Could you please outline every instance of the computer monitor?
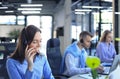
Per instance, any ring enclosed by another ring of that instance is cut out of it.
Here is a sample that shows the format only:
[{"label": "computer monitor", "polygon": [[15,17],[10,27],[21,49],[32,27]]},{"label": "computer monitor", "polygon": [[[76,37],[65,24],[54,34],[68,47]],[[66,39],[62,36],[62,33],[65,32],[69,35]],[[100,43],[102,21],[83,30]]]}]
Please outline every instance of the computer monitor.
[{"label": "computer monitor", "polygon": [[3,60],[4,58],[4,53],[1,53],[0,51],[0,60]]}]

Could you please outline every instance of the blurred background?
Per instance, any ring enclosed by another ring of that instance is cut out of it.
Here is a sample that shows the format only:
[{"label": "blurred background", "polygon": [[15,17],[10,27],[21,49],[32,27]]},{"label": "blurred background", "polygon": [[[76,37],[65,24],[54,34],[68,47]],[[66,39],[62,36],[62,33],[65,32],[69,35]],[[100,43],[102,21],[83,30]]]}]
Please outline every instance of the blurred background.
[{"label": "blurred background", "polygon": [[[95,36],[92,40],[92,45],[90,49],[88,51],[91,56],[95,51],[95,49],[96,45],[104,30],[111,30],[113,35],[113,41],[115,45],[116,50],[118,53],[120,49],[119,38],[120,34],[119,31],[120,27],[119,26],[120,22],[119,21],[120,17],[119,16],[120,12],[119,6],[120,8],[120,0],[0,0],[0,51],[5,52],[6,54],[4,57],[4,53],[0,54],[1,63],[3,63],[2,60],[6,55],[7,56],[14,51],[15,47],[16,47],[17,39],[22,28],[26,27],[26,26],[31,24],[35,25],[42,30],[42,46],[41,50],[45,55],[46,53],[46,45],[47,41],[51,38],[59,38],[60,40],[60,45],[61,53],[62,55],[66,47],[74,41],[79,40],[79,33],[85,30],[90,32]],[[4,79],[4,77],[1,77],[0,79]]]}]

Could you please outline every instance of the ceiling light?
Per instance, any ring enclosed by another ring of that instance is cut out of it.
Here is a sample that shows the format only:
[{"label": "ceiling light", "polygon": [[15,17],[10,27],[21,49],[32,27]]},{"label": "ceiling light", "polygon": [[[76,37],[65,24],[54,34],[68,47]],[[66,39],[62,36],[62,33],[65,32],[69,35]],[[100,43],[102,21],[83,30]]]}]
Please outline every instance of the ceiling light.
[{"label": "ceiling light", "polygon": [[115,14],[120,14],[120,12],[115,12]]},{"label": "ceiling light", "polygon": [[0,7],[0,9],[8,9],[8,7]]},{"label": "ceiling light", "polygon": [[43,6],[43,4],[21,4],[21,7],[39,7]]},{"label": "ceiling light", "polygon": [[104,7],[98,6],[82,6],[82,8],[96,8],[99,9]]},{"label": "ceiling light", "polygon": [[79,11],[88,12],[93,10],[87,9],[75,9],[75,11]]},{"label": "ceiling light", "polygon": [[85,12],[75,12],[75,14],[83,14],[84,16]]},{"label": "ceiling light", "polygon": [[114,7],[108,7],[112,9]]},{"label": "ceiling light", "polygon": [[105,10],[101,10],[101,12],[112,12],[114,10],[110,10],[109,9]]},{"label": "ceiling light", "polygon": [[43,10],[40,8],[18,8],[18,10]]},{"label": "ceiling light", "polygon": [[22,14],[39,14],[41,12],[39,11],[22,11]]},{"label": "ceiling light", "polygon": [[13,13],[15,11],[5,11],[5,13]]},{"label": "ceiling light", "polygon": [[1,5],[3,3],[1,2],[0,2]]},{"label": "ceiling light", "polygon": [[95,15],[99,14],[99,12],[92,12],[93,15]]},{"label": "ceiling light", "polygon": [[112,2],[112,0],[103,0],[105,1]]}]

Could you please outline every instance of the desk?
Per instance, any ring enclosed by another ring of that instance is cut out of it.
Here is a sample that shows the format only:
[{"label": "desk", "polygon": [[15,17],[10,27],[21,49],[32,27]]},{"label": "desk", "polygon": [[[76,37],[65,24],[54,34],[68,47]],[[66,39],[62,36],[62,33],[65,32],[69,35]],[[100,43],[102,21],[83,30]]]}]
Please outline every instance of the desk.
[{"label": "desk", "polygon": [[[67,79],[92,79],[92,76],[89,74],[81,74],[83,75],[78,74],[78,75],[73,76]],[[106,75],[99,75],[99,79],[108,79],[106,77],[108,76]]]}]

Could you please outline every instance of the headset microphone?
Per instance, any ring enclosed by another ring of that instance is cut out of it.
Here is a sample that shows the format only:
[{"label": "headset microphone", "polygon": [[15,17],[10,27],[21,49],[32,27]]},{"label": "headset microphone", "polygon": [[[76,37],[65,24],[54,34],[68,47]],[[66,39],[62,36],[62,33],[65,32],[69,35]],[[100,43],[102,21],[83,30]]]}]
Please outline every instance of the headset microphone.
[{"label": "headset microphone", "polygon": [[24,41],[23,42],[25,46],[28,44],[26,31],[26,29],[25,27],[23,31],[24,35],[23,34]]}]

